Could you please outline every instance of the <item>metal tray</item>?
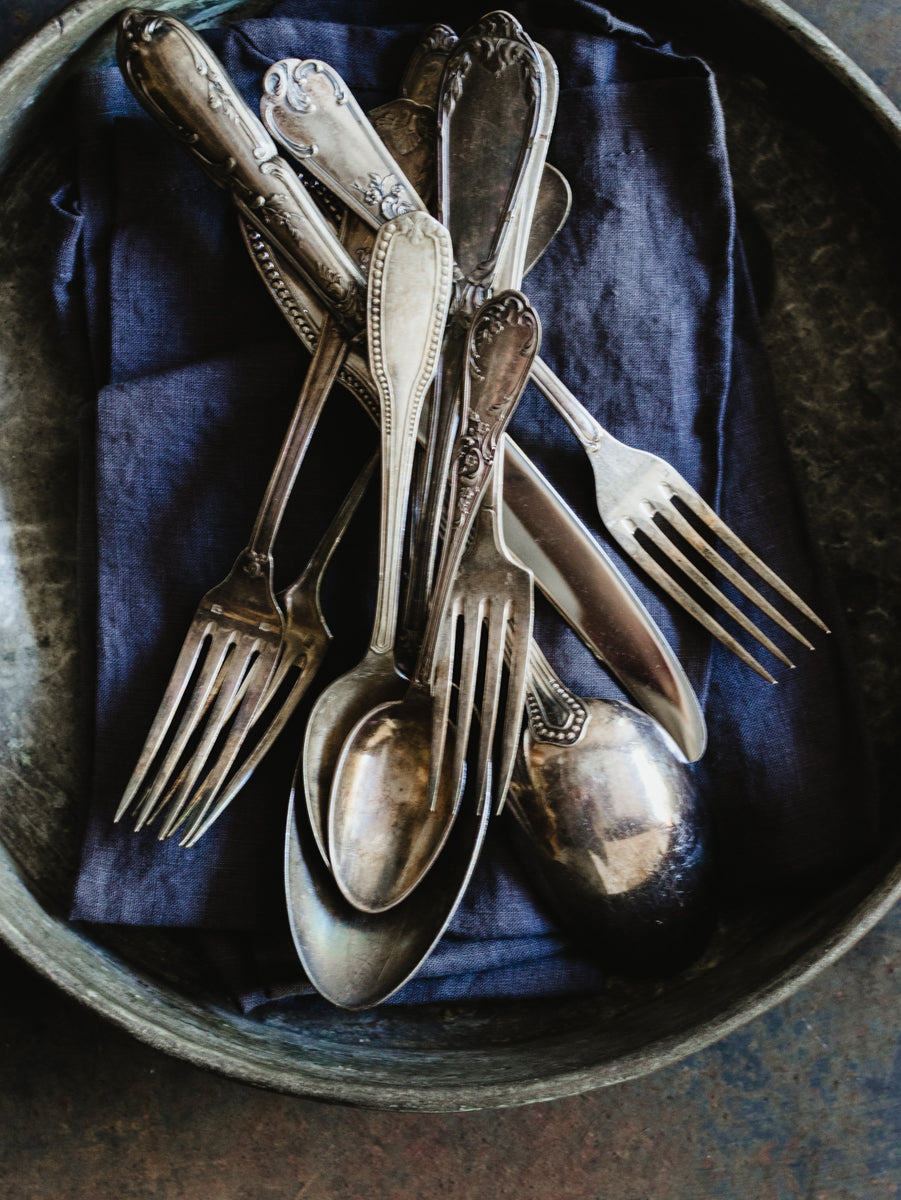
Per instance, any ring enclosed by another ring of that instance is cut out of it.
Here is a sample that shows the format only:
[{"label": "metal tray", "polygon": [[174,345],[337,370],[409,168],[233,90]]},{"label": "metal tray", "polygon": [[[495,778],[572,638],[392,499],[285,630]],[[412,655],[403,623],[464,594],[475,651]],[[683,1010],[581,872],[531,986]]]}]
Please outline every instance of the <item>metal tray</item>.
[{"label": "metal tray", "polygon": [[[151,1045],[238,1079],[305,1096],[375,1107],[446,1111],[517,1104],[572,1094],[648,1073],[709,1044],[787,996],[849,948],[901,896],[901,837],[886,845],[884,855],[825,899],[794,911],[737,913],[703,965],[665,985],[614,983],[590,1000],[459,1003],[345,1014],[313,1001],[295,1012],[248,1019],[207,989],[182,938],[162,931],[76,928],[63,917],[78,854],[80,798],[87,784],[75,595],[77,403],[49,329],[38,283],[33,197],[53,178],[53,86],[58,75],[110,50],[110,22],[121,0],[81,0],[37,34],[0,69],[0,341],[2,457],[0,468],[0,933],[22,956],[72,994]],[[720,80],[736,178],[757,278],[769,283],[765,328],[791,444],[815,533],[848,610],[869,717],[885,778],[898,778],[901,654],[897,605],[901,568],[898,526],[901,443],[901,322],[898,213],[901,194],[901,115],[847,58],[778,0],[620,0],[612,10],[712,62]],[[174,2],[164,7],[207,20],[232,5]]]}]

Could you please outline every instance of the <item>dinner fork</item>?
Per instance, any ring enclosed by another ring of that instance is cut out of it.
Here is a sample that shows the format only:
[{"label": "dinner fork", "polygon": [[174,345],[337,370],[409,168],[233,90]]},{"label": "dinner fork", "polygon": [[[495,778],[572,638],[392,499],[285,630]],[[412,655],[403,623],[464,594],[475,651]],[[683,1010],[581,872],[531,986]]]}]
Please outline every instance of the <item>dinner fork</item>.
[{"label": "dinner fork", "polygon": [[[285,615],[285,632],[277,665],[252,719],[253,744],[239,760],[217,794],[208,789],[199,790],[181,815],[175,819],[169,818],[161,833],[169,837],[180,827],[186,827],[180,844],[190,847],[210,828],[252,776],[279,736],[318,672],[332,636],[321,607],[320,590],[324,574],[360,503],[379,462],[375,454],[361,471],[297,579],[276,597]],[[158,812],[167,807],[172,797],[172,791],[161,799]]]},{"label": "dinner fork", "polygon": [[570,427],[584,449],[594,470],[597,508],[605,526],[622,548],[679,604],[762,678],[774,684],[776,679],[686,589],[672,568],[683,574],[755,640],[788,667],[794,666],[780,648],[689,558],[672,535],[682,539],[714,569],[780,627],[811,650],[814,645],[749,581],[743,577],[680,510],[680,504],[781,597],[827,633],[829,628],[804,601],[741,540],[673,466],[657,456],[622,443],[609,434],[539,358],[531,376]]},{"label": "dinner fork", "polygon": [[[538,316],[520,293],[507,290],[480,307],[468,332],[463,373],[461,430],[456,443],[450,489],[453,506],[440,560],[436,594],[447,588],[434,660],[430,798],[437,793],[454,692],[457,696],[453,745],[452,794],[458,795],[462,788],[473,708],[479,712],[480,734],[474,765],[475,793],[483,804],[490,770],[494,807],[498,809],[509,785],[522,721],[533,621],[533,573],[512,557],[504,542],[501,523],[503,477],[500,438],[526,383],[541,338]],[[493,348],[501,339],[514,348],[498,358],[503,375],[494,367]],[[496,761],[491,760],[502,702],[505,657],[507,676]]]}]

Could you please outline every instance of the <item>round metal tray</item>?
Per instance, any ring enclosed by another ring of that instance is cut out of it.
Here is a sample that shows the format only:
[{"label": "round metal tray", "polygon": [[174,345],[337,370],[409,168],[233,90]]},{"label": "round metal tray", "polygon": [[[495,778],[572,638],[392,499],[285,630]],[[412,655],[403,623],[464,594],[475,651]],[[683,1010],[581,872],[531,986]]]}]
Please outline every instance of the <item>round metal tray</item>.
[{"label": "round metal tray", "polygon": [[[346,1015],[314,1000],[296,1011],[246,1018],[208,990],[180,936],[159,931],[73,927],[64,916],[77,856],[80,802],[87,784],[75,595],[77,405],[48,325],[34,251],[41,241],[32,201],[53,177],[53,83],[60,72],[110,51],[110,22],[120,0],[81,0],[39,33],[0,69],[1,228],[0,411],[5,446],[0,471],[0,779],[0,934],[27,960],[69,992],[155,1047],[245,1081],[306,1096],[384,1108],[455,1110],[516,1104],[572,1094],[644,1074],[701,1048],[783,999],[850,947],[901,896],[901,843],[887,841],[883,858],[805,909],[733,914],[706,961],[666,985],[614,983],[593,999],[441,1004]],[[897,535],[901,353],[898,255],[901,182],[901,115],[838,50],[777,0],[624,0],[612,9],[712,63],[720,80],[738,190],[757,276],[770,286],[765,325],[788,432],[815,534],[845,601],[877,751],[887,778],[897,777],[901,658],[897,614],[901,551]],[[175,2],[167,6],[189,17],[230,6]]]}]

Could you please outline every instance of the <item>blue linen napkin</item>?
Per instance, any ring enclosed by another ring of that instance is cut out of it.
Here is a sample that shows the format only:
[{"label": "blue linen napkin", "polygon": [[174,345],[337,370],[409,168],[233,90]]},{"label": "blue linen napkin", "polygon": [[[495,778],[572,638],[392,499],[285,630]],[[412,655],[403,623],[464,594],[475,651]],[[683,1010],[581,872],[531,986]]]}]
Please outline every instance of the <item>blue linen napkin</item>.
[{"label": "blue linen napkin", "polygon": [[[282,937],[281,851],[286,797],[308,708],[298,713],[280,746],[227,813],[191,851],[110,822],[198,600],[227,570],[246,539],[308,361],[247,261],[230,204],[131,98],[114,67],[82,79],[73,105],[77,159],[72,185],[54,198],[60,233],[53,294],[95,402],[87,456],[95,503],[86,515],[83,562],[97,564],[89,616],[96,643],[95,767],[74,919],[245,932],[251,965],[232,975],[245,1004],[304,988],[252,948]],[[711,72],[582,0],[513,5],[513,12],[558,61],[562,88],[550,158],[574,187],[571,219],[525,284],[545,324],[542,355],[616,437],[667,457],[749,543],[840,631],[841,615],[809,545],[781,437],[738,236],[721,113]],[[829,886],[870,851],[879,814],[842,636],[818,637],[815,655],[799,649],[797,671],[777,670],[778,688],[761,681],[671,605],[612,551],[681,658],[706,710],[711,746],[696,772],[708,803],[722,896],[767,899]],[[576,954],[517,874],[498,827],[449,935],[401,1000],[591,990],[600,968]],[[390,99],[423,25],[451,17],[459,32],[481,15],[481,8],[289,0],[271,14],[207,36],[253,109],[267,64],[285,55],[325,58],[343,76],[365,108]],[[276,552],[283,585],[298,572],[375,440],[374,429],[348,396],[334,395],[311,448]],[[364,506],[326,580],[325,607],[336,639],[313,693],[360,658],[368,638],[375,559],[374,505]],[[603,540],[585,456],[549,405],[530,387],[515,420],[515,436]],[[537,637],[565,681],[582,695],[625,698],[570,631],[539,601]]]}]

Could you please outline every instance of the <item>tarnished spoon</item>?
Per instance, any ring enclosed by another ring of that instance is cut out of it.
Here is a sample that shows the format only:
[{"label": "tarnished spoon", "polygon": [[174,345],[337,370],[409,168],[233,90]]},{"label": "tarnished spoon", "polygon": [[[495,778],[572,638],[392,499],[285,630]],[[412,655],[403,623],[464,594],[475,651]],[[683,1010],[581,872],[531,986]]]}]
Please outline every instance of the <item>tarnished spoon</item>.
[{"label": "tarnished spoon", "polygon": [[343,897],[318,849],[306,805],[292,792],[287,822],[285,852],[285,878],[288,916],[295,948],[310,982],[323,997],[340,1007],[353,1010],[372,1007],[386,1000],[414,975],[431,952],[452,919],[465,892],[480,853],[490,815],[490,805],[478,805],[478,797],[468,797],[446,843],[428,875],[412,895],[386,912],[373,914],[360,911]]},{"label": "tarnished spoon", "polygon": [[308,721],[303,752],[303,775],[314,780],[317,793],[328,795],[333,765],[348,733],[360,718],[376,704],[402,694],[407,683],[397,670],[394,652],[398,607],[402,541],[414,448],[424,396],[435,371],[450,297],[452,272],[451,248],[447,231],[427,214],[415,211],[397,217],[382,227],[376,237],[369,274],[368,313],[369,361],[381,404],[382,515],[379,554],[379,579],[374,626],[369,649],[358,666],[335,681],[319,696]]},{"label": "tarnished spoon", "polygon": [[[447,838],[458,804],[453,748],[442,754],[445,740],[453,742],[453,727],[441,727],[438,746],[433,735],[433,684],[438,664],[436,652],[457,570],[482,498],[490,482],[500,440],[528,378],[540,338],[538,318],[519,293],[504,293],[483,305],[473,321],[467,341],[464,398],[464,422],[450,483],[450,510],[435,589],[419,657],[409,685],[402,698],[390,697],[363,715],[346,739],[336,766],[329,799],[329,859],[337,883],[349,901],[365,912],[381,912],[404,900],[423,878]],[[479,596],[471,596],[472,608],[479,608]],[[481,619],[468,610],[468,620]]]},{"label": "tarnished spoon", "polygon": [[572,937],[612,970],[635,974],[665,974],[685,966],[701,949],[716,919],[711,892],[711,864],[706,824],[693,777],[668,735],[649,717],[626,703],[573,696],[562,684],[534,643],[531,662],[529,716],[508,797],[512,839],[524,869]]}]

